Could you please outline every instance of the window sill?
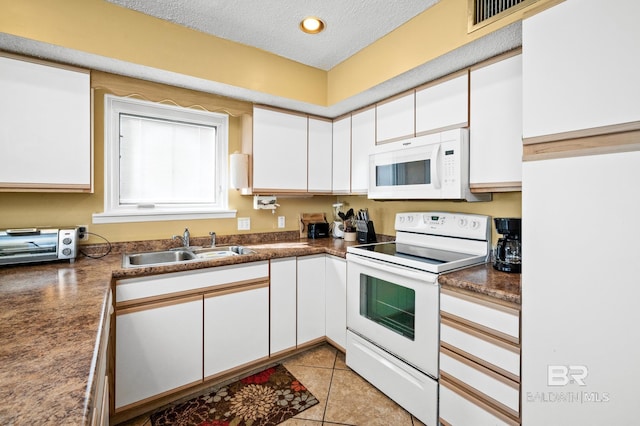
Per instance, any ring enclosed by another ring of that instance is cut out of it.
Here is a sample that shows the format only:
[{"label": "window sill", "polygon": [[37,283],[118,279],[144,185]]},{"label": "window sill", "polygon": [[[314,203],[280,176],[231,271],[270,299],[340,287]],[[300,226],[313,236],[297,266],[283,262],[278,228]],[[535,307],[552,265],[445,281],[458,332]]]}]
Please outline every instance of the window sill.
[{"label": "window sill", "polygon": [[213,219],[232,218],[236,218],[237,210],[200,211],[160,211],[154,210],[153,212],[145,211],[110,212],[98,213],[93,214],[92,221],[95,224],[141,222],[180,220]]}]

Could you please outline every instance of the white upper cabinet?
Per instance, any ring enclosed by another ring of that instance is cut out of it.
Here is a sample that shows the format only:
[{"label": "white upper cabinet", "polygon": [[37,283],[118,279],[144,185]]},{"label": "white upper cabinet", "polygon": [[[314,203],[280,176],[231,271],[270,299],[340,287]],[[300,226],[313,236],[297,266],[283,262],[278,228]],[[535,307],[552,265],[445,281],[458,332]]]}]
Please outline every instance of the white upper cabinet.
[{"label": "white upper cabinet", "polygon": [[92,192],[92,156],[90,75],[88,71],[30,60],[6,54],[0,54],[0,115],[2,122],[0,129],[0,157],[3,161],[0,170],[0,190],[14,191]]},{"label": "white upper cabinet", "polygon": [[567,0],[525,20],[523,24],[523,59],[524,137],[529,138],[632,122],[640,121],[640,80],[638,76],[638,41],[640,37],[640,28],[637,24],[637,19],[640,14],[640,2],[633,0],[622,0],[614,2],[605,2],[598,0]]},{"label": "white upper cabinet", "polygon": [[412,91],[405,93],[379,103],[376,106],[376,143],[383,143],[415,136],[415,91]]},{"label": "white upper cabinet", "polygon": [[333,122],[333,151],[332,190],[334,194],[348,194],[351,190],[351,184],[350,180],[351,176],[351,116],[349,115]]},{"label": "white upper cabinet", "polygon": [[293,114],[260,107],[254,107],[253,126],[253,192],[307,192],[307,130],[308,120],[306,115]]},{"label": "white upper cabinet", "polygon": [[332,121],[328,120],[309,117],[308,122],[308,192],[317,193],[331,193],[332,189]]},{"label": "white upper cabinet", "polygon": [[367,109],[352,114],[351,121],[351,193],[356,194],[366,194],[368,190],[369,166],[369,156],[372,152],[375,146],[376,140],[376,133],[375,108],[371,107]]},{"label": "white upper cabinet", "polygon": [[467,127],[469,119],[469,95],[468,70],[458,76],[436,84],[432,84],[416,90],[416,135],[455,128]]},{"label": "white upper cabinet", "polygon": [[516,55],[471,71],[471,94],[470,101],[471,109],[470,132],[470,182],[472,190],[504,191],[521,189],[522,169],[522,55]]}]

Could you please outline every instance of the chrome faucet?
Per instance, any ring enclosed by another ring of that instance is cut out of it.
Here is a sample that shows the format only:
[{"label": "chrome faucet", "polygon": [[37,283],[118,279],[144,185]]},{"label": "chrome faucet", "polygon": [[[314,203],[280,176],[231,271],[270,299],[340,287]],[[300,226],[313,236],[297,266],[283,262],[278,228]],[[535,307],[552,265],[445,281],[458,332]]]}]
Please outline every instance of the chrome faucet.
[{"label": "chrome faucet", "polygon": [[175,235],[171,239],[174,240],[178,239],[182,241],[183,247],[187,247],[187,249],[190,245],[190,233],[187,227],[185,229],[182,237]]},{"label": "chrome faucet", "polygon": [[212,231],[208,233],[210,234],[211,240],[211,247],[215,247],[216,245],[216,233]]}]

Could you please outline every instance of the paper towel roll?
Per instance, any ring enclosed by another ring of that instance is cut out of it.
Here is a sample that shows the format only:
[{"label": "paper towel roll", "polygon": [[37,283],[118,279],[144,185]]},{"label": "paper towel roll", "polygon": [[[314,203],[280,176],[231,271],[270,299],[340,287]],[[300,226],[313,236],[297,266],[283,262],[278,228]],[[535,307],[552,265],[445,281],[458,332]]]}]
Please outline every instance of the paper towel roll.
[{"label": "paper towel roll", "polygon": [[248,180],[248,154],[236,153],[230,154],[230,186],[235,189],[240,189],[249,187]]}]

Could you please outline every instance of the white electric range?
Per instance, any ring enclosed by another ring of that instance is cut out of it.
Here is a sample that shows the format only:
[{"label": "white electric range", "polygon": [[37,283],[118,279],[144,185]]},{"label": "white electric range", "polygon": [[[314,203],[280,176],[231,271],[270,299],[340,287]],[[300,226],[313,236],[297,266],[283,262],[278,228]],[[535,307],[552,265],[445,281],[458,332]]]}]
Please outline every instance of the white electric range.
[{"label": "white electric range", "polygon": [[438,274],[487,262],[490,255],[490,235],[491,225],[489,216],[455,213],[433,212],[397,213],[395,221],[396,241],[347,247],[347,365],[381,390],[427,425],[438,425],[439,290]]}]

